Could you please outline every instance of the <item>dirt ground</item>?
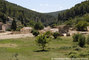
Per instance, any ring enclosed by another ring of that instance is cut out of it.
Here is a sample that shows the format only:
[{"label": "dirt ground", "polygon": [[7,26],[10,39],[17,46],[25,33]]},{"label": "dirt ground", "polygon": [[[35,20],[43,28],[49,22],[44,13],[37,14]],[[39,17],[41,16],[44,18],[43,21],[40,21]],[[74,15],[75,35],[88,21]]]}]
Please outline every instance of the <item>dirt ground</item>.
[{"label": "dirt ground", "polygon": [[4,33],[0,33],[0,39],[7,39],[18,38],[22,38],[29,37],[33,37],[33,35],[31,33],[27,34],[11,34],[11,32],[6,32]]}]

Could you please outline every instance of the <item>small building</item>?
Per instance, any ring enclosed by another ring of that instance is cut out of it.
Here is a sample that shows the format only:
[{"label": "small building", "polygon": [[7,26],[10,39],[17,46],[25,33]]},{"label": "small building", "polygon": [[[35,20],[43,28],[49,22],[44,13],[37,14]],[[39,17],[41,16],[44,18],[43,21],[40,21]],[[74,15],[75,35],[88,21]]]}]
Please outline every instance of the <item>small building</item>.
[{"label": "small building", "polygon": [[49,30],[53,33],[56,32],[59,32],[59,29],[57,28],[53,28]]},{"label": "small building", "polygon": [[7,24],[3,24],[2,26],[2,30],[5,31],[11,28],[11,25]]},{"label": "small building", "polygon": [[47,28],[46,26],[43,30],[39,30],[40,33],[44,33],[48,31],[49,31],[53,33],[55,32],[59,32],[59,29],[57,28],[51,28],[49,25]]},{"label": "small building", "polygon": [[23,27],[20,31],[21,33],[26,34],[31,32],[32,31],[32,27]]},{"label": "small building", "polygon": [[2,27],[3,23],[1,21],[0,23],[0,30],[2,30]]},{"label": "small building", "polygon": [[67,35],[69,31],[69,26],[64,25],[60,25],[59,28],[59,32],[61,35],[66,34]]},{"label": "small building", "polygon": [[0,22],[0,32],[4,32],[12,27],[10,26],[12,25],[6,24],[2,24],[4,23]]},{"label": "small building", "polygon": [[89,31],[89,26],[87,26],[87,31]]}]

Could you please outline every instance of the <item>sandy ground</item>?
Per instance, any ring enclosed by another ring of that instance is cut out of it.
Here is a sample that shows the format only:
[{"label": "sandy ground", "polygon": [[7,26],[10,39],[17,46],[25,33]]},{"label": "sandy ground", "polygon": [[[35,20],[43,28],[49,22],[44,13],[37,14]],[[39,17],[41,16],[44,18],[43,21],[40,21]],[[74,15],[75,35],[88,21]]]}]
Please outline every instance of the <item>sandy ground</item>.
[{"label": "sandy ground", "polygon": [[6,32],[4,33],[0,33],[0,39],[6,39],[19,38],[24,38],[29,37],[33,37],[33,35],[31,33],[27,34],[9,34],[12,32]]}]

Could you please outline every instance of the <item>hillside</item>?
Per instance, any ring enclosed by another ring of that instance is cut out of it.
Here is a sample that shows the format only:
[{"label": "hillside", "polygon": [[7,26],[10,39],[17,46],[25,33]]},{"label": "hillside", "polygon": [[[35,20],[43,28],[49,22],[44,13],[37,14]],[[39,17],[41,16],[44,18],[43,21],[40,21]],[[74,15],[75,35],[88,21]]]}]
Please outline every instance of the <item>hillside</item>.
[{"label": "hillside", "polygon": [[52,12],[48,13],[44,13],[52,16],[53,16],[57,18],[59,13],[61,13],[67,10],[63,10],[61,11]]},{"label": "hillside", "polygon": [[58,18],[59,21],[66,21],[70,19],[71,18],[75,18],[77,16],[81,16],[81,18],[84,14],[89,13],[89,1],[85,1],[83,2],[82,2],[76,5],[68,10],[65,11],[61,13],[59,13]]},{"label": "hillside", "polygon": [[30,22],[31,21],[35,21],[35,22],[39,20],[40,21],[45,25],[48,25],[52,23],[56,20],[55,17],[48,15],[47,15],[33,11],[22,7],[12,3],[8,2],[4,0],[0,0],[0,21],[4,23],[6,23],[7,19],[8,16],[12,18],[15,18],[16,20],[21,22],[21,24],[27,26],[27,25],[31,25]]}]

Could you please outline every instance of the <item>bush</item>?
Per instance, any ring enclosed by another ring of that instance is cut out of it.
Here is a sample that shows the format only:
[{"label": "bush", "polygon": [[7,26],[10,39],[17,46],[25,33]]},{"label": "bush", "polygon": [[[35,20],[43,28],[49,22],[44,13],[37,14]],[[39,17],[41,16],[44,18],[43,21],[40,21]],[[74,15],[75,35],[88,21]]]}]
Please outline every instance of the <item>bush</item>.
[{"label": "bush", "polygon": [[78,56],[77,51],[73,51],[69,53],[68,54],[70,58],[77,58]]},{"label": "bush", "polygon": [[46,37],[48,38],[53,34],[49,31],[47,31],[45,34]]},{"label": "bush", "polygon": [[77,25],[76,23],[76,29],[79,31],[86,31],[87,29],[88,23],[85,21],[79,21]]},{"label": "bush", "polygon": [[87,38],[87,43],[89,46],[89,35]]},{"label": "bush", "polygon": [[78,40],[78,44],[80,47],[84,47],[85,45],[85,40],[86,40],[84,35],[80,35]]},{"label": "bush", "polygon": [[37,37],[36,42],[38,45],[39,46],[41,47],[42,51],[45,51],[46,44],[48,43],[48,40],[46,36],[45,35],[41,35]]},{"label": "bush", "polygon": [[59,35],[58,31],[57,33],[56,31],[54,34],[53,32],[53,37],[56,39]]},{"label": "bush", "polygon": [[34,29],[39,30],[40,30],[44,28],[44,26],[41,22],[37,22],[34,27]]},{"label": "bush", "polygon": [[74,34],[73,37],[73,42],[78,42],[78,41],[80,34]]},{"label": "bush", "polygon": [[40,33],[36,30],[32,30],[31,32],[34,36],[38,36]]}]

